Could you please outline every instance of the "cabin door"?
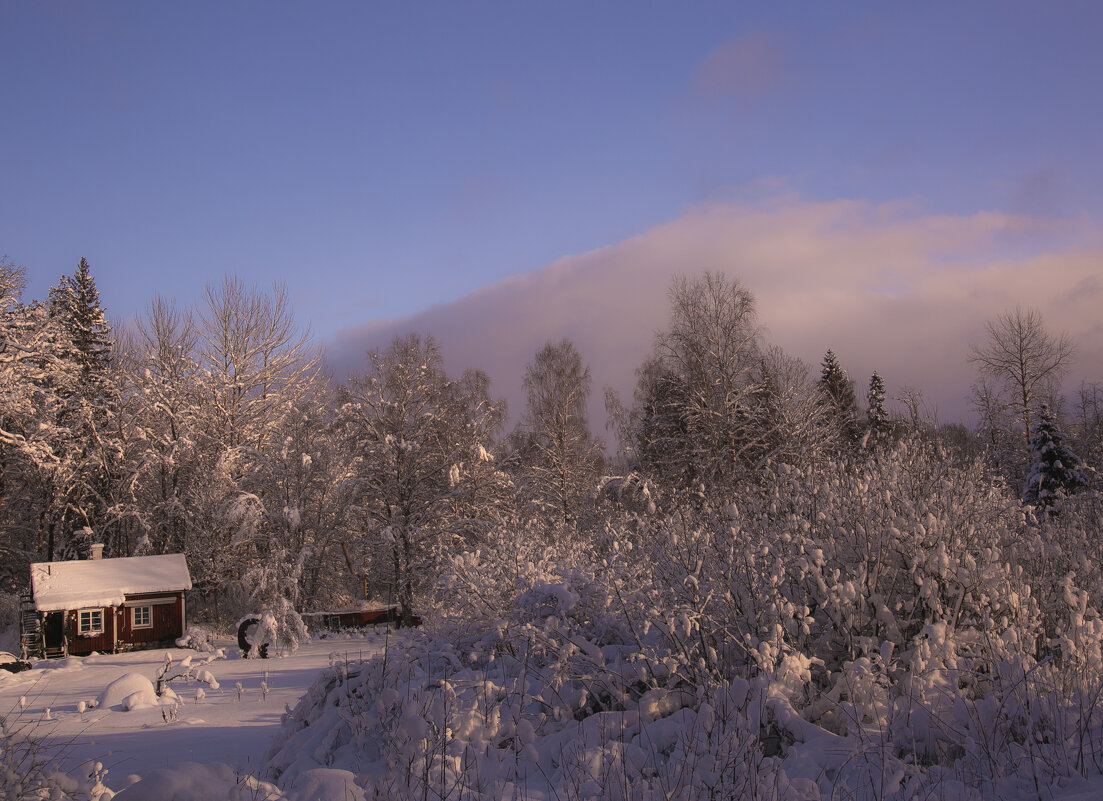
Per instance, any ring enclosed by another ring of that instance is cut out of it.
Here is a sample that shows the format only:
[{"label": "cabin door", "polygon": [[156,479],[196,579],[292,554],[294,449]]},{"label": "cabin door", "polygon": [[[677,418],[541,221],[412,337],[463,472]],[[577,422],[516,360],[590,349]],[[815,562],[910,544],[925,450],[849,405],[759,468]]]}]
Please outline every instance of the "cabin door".
[{"label": "cabin door", "polygon": [[44,615],[43,631],[45,648],[48,650],[61,650],[64,645],[64,612],[49,612]]}]

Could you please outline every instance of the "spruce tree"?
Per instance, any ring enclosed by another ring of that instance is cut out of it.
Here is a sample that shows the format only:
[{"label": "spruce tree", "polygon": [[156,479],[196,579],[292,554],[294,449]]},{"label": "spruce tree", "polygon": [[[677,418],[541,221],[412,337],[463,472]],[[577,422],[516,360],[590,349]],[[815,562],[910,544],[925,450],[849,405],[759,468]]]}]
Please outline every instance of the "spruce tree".
[{"label": "spruce tree", "polygon": [[884,408],[885,392],[885,386],[882,378],[875,370],[870,379],[867,397],[868,410],[867,415],[870,428],[874,434],[878,434],[887,429],[888,417]]},{"label": "spruce tree", "polygon": [[1040,410],[1039,419],[1031,433],[1030,445],[1033,462],[1025,483],[1022,496],[1023,501],[1047,509],[1060,497],[1071,494],[1086,486],[1087,482],[1081,468],[1081,460],[1064,444],[1062,434],[1047,404],[1043,403]]},{"label": "spruce tree", "polygon": [[51,423],[64,432],[68,443],[58,451],[65,453],[69,469],[58,473],[66,478],[56,488],[58,511],[50,526],[48,551],[50,557],[75,558],[83,556],[92,537],[107,543],[109,552],[116,550],[108,522],[108,509],[113,505],[119,480],[119,461],[121,450],[113,420],[117,396],[109,370],[112,345],[111,332],[87,261],[83,257],[73,275],[62,277],[50,291],[47,312],[60,334],[59,355],[70,380],[52,385],[59,399]]},{"label": "spruce tree", "polygon": [[826,401],[832,409],[843,438],[856,439],[858,434],[857,415],[857,404],[853,382],[841,367],[833,351],[829,349],[826,353],[822,365],[820,387]]},{"label": "spruce tree", "polygon": [[56,287],[50,290],[49,303],[51,316],[59,318],[70,337],[72,346],[72,357],[79,365],[82,377],[87,382],[104,374],[109,363],[112,345],[111,329],[100,301],[99,294],[86,259],[82,257],[73,276],[63,276]]}]

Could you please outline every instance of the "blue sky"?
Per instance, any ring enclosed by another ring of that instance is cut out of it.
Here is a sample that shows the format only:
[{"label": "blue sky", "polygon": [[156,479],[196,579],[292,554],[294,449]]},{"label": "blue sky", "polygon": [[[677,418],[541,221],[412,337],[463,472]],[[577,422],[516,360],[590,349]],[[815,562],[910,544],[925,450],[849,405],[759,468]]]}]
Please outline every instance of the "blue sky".
[{"label": "blue sky", "polygon": [[[49,286],[87,256],[109,312],[118,321],[139,313],[157,292],[188,304],[227,272],[259,284],[286,281],[299,317],[324,341],[383,319],[419,315],[513,276],[534,273],[561,259],[638,238],[711,204],[850,201],[911,218],[993,213],[1067,224],[1044,238],[996,237],[986,245],[988,259],[1017,259],[1094,245],[1103,202],[1103,158],[1100,154],[1103,5],[1096,3],[721,3],[583,2],[529,3],[264,2],[114,3],[6,2],[0,9],[0,251],[29,270],[29,297],[44,297]],[[709,268],[671,253],[672,270]],[[604,300],[610,305],[631,302],[629,291]]]}]

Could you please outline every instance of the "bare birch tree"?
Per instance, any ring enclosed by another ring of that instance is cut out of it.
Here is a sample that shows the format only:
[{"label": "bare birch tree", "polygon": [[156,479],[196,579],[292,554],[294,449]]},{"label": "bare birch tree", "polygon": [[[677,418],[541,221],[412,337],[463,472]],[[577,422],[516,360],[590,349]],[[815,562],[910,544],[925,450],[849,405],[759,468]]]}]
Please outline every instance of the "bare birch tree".
[{"label": "bare birch tree", "polygon": [[207,305],[201,319],[199,351],[202,365],[210,372],[210,400],[214,415],[212,435],[227,449],[245,445],[262,450],[265,438],[272,432],[282,410],[314,385],[318,372],[318,358],[308,351],[309,332],[297,329],[285,286],[277,283],[268,294],[248,288],[239,279],[227,276],[219,287],[208,285],[206,292]]},{"label": "bare birch tree", "polygon": [[1003,404],[1010,410],[1013,428],[1019,432],[1022,452],[1028,451],[1031,427],[1041,403],[1055,396],[1075,354],[1075,345],[1066,333],[1055,337],[1047,333],[1040,313],[1033,309],[1017,306],[1013,310],[1001,313],[986,325],[987,342],[971,349],[970,362],[976,366],[980,379],[977,386],[978,408],[992,410]]},{"label": "bare birch tree", "polygon": [[413,335],[396,339],[387,350],[369,352],[370,368],[365,375],[349,377],[348,387],[340,390],[336,427],[346,446],[355,483],[353,515],[359,519],[363,533],[357,546],[365,547],[386,594],[399,603],[404,623],[413,621],[414,596],[424,577],[432,574],[436,561],[448,554],[470,534],[473,511],[460,501],[471,498],[489,453],[489,439],[500,420],[500,407],[487,397],[487,382],[472,374],[457,382],[447,378],[436,342]]},{"label": "bare birch tree", "polygon": [[591,374],[574,344],[565,339],[558,343],[549,342],[539,349],[525,371],[523,385],[526,395],[526,407],[522,424],[514,436],[525,495],[562,528],[569,527],[577,520],[581,499],[595,487],[601,459],[601,445],[590,432],[587,417],[587,404],[591,388]]},{"label": "bare birch tree", "polygon": [[707,273],[692,279],[677,277],[671,288],[671,324],[657,336],[651,359],[640,369],[636,401],[641,410],[638,454],[645,468],[686,489],[696,485],[715,486],[729,483],[745,465],[757,439],[747,421],[764,387],[761,380],[761,341],[753,296],[738,281],[719,274]]}]

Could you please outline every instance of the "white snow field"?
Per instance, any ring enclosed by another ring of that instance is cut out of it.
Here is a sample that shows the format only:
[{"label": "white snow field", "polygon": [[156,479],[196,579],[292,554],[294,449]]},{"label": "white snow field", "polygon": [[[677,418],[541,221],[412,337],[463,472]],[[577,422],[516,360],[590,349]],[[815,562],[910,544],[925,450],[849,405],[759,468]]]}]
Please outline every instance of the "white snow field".
[{"label": "white snow field", "polygon": [[[225,656],[204,664],[209,655],[176,648],[38,662],[34,669],[16,674],[0,672],[0,714],[10,729],[35,741],[35,751],[14,769],[28,771],[31,759],[83,781],[100,762],[103,786],[118,792],[139,777],[147,779],[123,797],[220,799],[248,775],[261,772],[262,759],[280,730],[282,718],[331,662],[356,661],[380,650],[383,636],[371,632],[362,638],[308,639],[293,655],[265,660],[241,658],[235,646],[227,639],[222,650]],[[174,662],[170,676],[190,667],[191,680],[177,679],[168,684],[172,691],[158,700],[152,688],[168,654]],[[171,771],[172,794],[163,783],[150,783],[152,774],[190,762],[189,766]],[[72,798],[111,798],[110,792],[96,796],[93,781],[71,793]],[[0,751],[0,798],[12,785],[4,786],[5,755]],[[183,776],[193,781],[192,794],[178,792]],[[271,798],[281,798],[272,787],[267,789]]]}]

